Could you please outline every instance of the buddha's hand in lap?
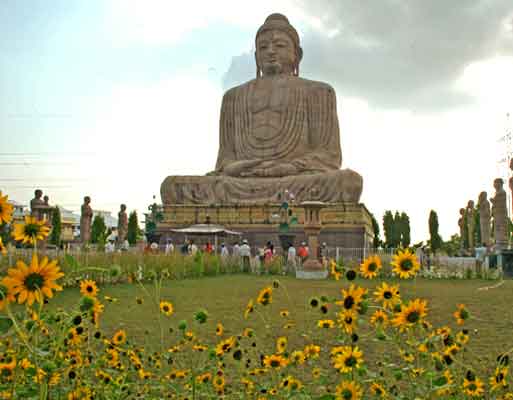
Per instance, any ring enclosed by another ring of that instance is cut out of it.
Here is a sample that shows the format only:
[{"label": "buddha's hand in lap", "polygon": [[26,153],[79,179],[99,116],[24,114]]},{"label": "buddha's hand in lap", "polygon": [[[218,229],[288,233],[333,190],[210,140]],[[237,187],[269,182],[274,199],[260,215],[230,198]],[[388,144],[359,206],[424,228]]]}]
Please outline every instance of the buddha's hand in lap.
[{"label": "buddha's hand in lap", "polygon": [[265,161],[258,165],[250,171],[245,171],[241,173],[241,177],[280,177],[296,175],[299,171],[295,166],[289,163],[280,163],[272,161]]},{"label": "buddha's hand in lap", "polygon": [[222,174],[234,177],[248,176],[244,174],[253,169],[257,165],[263,162],[260,160],[244,160],[240,161],[236,161],[226,166],[222,169]]}]

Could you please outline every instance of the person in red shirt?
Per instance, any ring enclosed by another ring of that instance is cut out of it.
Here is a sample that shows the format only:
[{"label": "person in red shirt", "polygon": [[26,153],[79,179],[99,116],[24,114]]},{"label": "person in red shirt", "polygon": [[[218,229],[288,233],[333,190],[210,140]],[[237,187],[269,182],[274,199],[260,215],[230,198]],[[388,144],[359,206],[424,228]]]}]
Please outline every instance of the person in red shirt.
[{"label": "person in red shirt", "polygon": [[308,247],[307,247],[305,242],[302,242],[301,245],[298,250],[297,254],[301,261],[301,264],[305,262],[309,255]]}]

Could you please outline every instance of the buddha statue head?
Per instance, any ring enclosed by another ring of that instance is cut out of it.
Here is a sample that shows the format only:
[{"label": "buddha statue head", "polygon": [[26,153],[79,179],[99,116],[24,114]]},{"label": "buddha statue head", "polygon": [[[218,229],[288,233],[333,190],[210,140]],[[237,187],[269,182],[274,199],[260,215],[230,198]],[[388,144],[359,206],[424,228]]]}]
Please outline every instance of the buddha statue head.
[{"label": "buddha statue head", "polygon": [[288,75],[299,76],[299,64],[302,58],[302,49],[300,46],[298,33],[285,16],[281,14],[275,13],[267,17],[264,23],[259,29],[256,35],[255,44],[255,56],[257,68],[257,79],[263,76],[284,75]]}]

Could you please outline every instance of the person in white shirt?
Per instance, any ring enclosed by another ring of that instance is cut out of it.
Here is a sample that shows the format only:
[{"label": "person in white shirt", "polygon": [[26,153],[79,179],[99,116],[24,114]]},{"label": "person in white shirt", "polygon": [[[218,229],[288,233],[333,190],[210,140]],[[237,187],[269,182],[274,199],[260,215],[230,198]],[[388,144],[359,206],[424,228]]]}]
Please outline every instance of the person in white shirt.
[{"label": "person in white shirt", "polygon": [[189,255],[193,255],[193,256],[197,253],[198,249],[198,248],[194,242],[194,241],[191,240],[188,249]]},{"label": "person in white shirt", "polygon": [[294,272],[296,268],[296,250],[294,246],[290,246],[287,253],[287,270],[292,267]]},{"label": "person in white shirt", "polygon": [[225,259],[229,256],[229,253],[228,249],[224,243],[221,244],[220,256]]},{"label": "person in white shirt", "polygon": [[242,259],[242,271],[245,272],[249,272],[250,270],[250,265],[251,249],[249,245],[247,240],[243,239],[243,243],[240,247],[240,249],[239,253]]},{"label": "person in white shirt", "polygon": [[165,250],[165,254],[168,255],[174,252],[174,246],[172,242],[168,242],[166,245]]},{"label": "person in white shirt", "polygon": [[105,252],[107,253],[111,253],[115,251],[115,246],[113,242],[111,241],[109,241],[105,246]]}]

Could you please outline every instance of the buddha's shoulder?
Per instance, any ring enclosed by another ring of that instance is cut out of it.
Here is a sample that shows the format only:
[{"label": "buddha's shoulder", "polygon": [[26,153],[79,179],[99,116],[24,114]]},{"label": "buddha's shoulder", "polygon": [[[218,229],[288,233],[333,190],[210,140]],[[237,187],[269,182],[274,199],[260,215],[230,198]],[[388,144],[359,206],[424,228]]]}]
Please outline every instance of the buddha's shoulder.
[{"label": "buddha's shoulder", "polygon": [[[299,88],[311,92],[326,92],[330,93],[335,94],[335,91],[332,86],[324,82],[311,80],[299,77],[289,77],[283,82],[280,83],[293,88]],[[257,85],[258,79],[253,79],[234,87],[225,92],[224,97],[227,98],[233,97],[246,92],[251,91],[251,89]]]}]

